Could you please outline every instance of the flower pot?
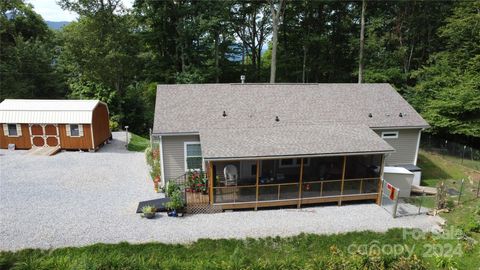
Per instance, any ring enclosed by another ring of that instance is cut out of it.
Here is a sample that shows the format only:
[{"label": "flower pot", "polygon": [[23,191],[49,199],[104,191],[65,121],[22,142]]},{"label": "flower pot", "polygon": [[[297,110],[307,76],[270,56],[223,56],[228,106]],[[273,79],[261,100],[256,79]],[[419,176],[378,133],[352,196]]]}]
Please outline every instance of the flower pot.
[{"label": "flower pot", "polygon": [[178,217],[178,214],[176,210],[172,210],[172,211],[168,213],[168,216],[173,217]]},{"label": "flower pot", "polygon": [[148,219],[153,219],[155,217],[156,213],[154,212],[146,212],[148,213],[143,213],[143,216]]}]

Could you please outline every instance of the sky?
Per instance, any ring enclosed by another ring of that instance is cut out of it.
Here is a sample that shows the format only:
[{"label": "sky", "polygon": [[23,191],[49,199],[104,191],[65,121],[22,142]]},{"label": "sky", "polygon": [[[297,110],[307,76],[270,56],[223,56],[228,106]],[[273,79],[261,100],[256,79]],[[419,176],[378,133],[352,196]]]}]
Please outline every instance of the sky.
[{"label": "sky", "polygon": [[[26,2],[32,4],[36,13],[40,14],[46,21],[73,21],[77,19],[78,15],[72,12],[62,10],[60,6],[56,2],[58,0],[26,0]],[[125,7],[130,9],[133,4],[134,0],[122,0]]]}]

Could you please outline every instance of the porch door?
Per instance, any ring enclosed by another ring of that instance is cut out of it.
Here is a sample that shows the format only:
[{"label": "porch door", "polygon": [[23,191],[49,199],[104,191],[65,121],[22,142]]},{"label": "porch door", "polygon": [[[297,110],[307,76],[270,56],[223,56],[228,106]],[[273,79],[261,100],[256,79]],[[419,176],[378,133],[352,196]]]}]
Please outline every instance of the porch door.
[{"label": "porch door", "polygon": [[[255,160],[245,160],[240,162],[240,174],[239,178],[242,179],[249,179],[256,178],[256,167],[257,161]],[[261,161],[260,163],[260,170],[261,168]]]}]

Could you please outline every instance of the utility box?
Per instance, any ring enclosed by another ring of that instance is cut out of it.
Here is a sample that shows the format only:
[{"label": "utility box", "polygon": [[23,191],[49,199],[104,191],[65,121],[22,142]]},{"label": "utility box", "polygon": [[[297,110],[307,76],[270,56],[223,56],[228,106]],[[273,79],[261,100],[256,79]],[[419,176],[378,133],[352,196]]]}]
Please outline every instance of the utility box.
[{"label": "utility box", "polygon": [[410,197],[411,189],[414,177],[414,173],[413,173],[406,169],[401,167],[384,167],[384,173],[383,177],[387,182],[400,189],[399,197]]},{"label": "utility box", "polygon": [[413,185],[420,186],[421,184],[421,175],[422,173],[421,168],[415,165],[411,164],[403,164],[401,165],[396,165],[396,167],[401,167],[406,169],[413,173],[414,173]]}]

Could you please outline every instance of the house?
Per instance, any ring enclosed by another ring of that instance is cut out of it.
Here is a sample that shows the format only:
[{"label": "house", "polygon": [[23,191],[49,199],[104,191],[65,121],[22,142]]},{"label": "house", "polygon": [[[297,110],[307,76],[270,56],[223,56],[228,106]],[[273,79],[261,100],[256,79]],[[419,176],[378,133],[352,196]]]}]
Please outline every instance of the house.
[{"label": "house", "polygon": [[408,164],[416,165],[421,131],[430,126],[390,84],[207,84],[195,85],[158,85],[153,133],[159,143],[163,182],[180,177],[190,170],[205,170],[209,180],[207,203],[226,209],[267,207],[272,206],[297,205],[360,200],[379,200],[383,167]]},{"label": "house", "polygon": [[7,99],[0,103],[0,124],[3,130],[0,133],[0,148],[6,148],[11,144],[15,145],[15,149],[29,149],[33,147],[51,147],[76,150],[96,150],[102,145],[112,136],[109,127],[109,112],[106,104],[98,100],[47,100]]}]

